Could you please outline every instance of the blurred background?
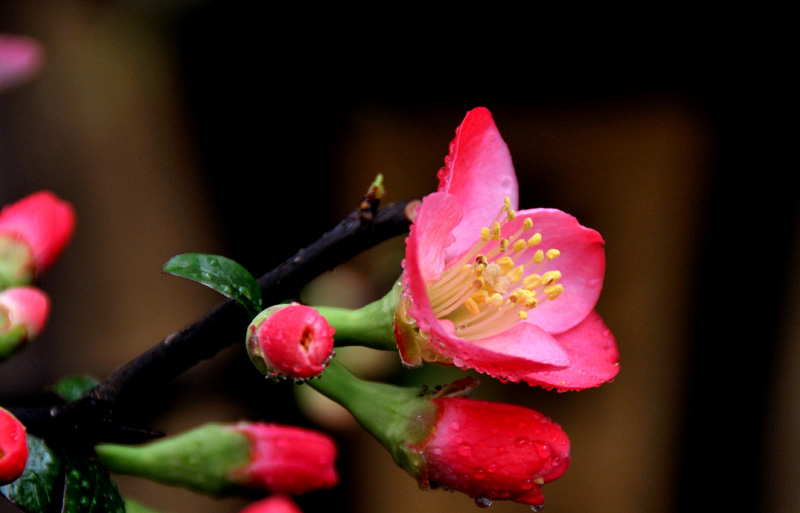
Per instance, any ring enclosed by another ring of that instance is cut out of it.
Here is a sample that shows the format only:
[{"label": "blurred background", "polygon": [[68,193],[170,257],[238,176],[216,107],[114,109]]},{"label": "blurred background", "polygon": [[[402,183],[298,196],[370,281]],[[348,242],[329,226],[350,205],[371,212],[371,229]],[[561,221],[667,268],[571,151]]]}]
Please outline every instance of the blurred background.
[{"label": "blurred background", "polygon": [[[769,20],[734,20],[675,12],[629,13],[637,22],[579,24],[570,17],[494,10],[440,14],[387,6],[392,15],[370,15],[342,7],[301,11],[211,0],[160,1],[14,0],[0,2],[0,31],[37,37],[46,51],[46,64],[36,79],[0,96],[0,205],[46,188],[75,203],[79,218],[77,234],[67,252],[41,283],[54,300],[51,320],[43,336],[0,369],[0,403],[7,406],[36,403],[44,387],[69,374],[88,373],[99,378],[209,311],[222,299],[204,287],[159,273],[163,263],[178,252],[223,253],[260,275],[318,237],[355,207],[376,173],[384,173],[388,203],[431,193],[454,131],[468,109],[487,106],[509,146],[519,178],[522,209],[542,206],[563,209],[605,236],[607,277],[597,309],[618,339],[622,369],[615,382],[587,391],[560,394],[484,378],[475,396],[532,406],[562,425],[572,440],[572,466],[565,476],[544,488],[548,512],[795,511],[800,510],[800,311],[797,166],[789,161],[790,84],[781,50],[789,37]],[[332,433],[340,444],[341,486],[297,498],[306,513],[341,507],[353,512],[473,512],[477,506],[462,494],[420,491],[376,442],[306,387],[265,383],[237,344],[191,370],[141,408],[144,423],[171,434],[208,421],[264,420],[314,426]],[[401,269],[403,237],[385,243],[312,283],[302,294],[310,302],[357,307],[384,294]],[[240,498],[214,499],[121,476],[123,493],[165,513],[236,512],[247,502]],[[362,375],[375,380],[444,383],[463,373],[432,368],[403,372],[396,355],[342,350],[338,355]],[[491,511],[526,511],[526,506],[497,501]]]}]

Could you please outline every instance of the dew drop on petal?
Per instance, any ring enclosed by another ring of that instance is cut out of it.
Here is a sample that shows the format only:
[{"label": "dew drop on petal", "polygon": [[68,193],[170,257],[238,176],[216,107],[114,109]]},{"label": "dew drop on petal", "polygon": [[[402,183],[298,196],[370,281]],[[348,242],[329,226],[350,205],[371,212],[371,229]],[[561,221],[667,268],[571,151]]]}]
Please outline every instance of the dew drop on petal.
[{"label": "dew drop on petal", "polygon": [[543,505],[533,505],[529,508],[535,513],[538,513],[542,511],[543,509]]},{"label": "dew drop on petal", "polygon": [[484,497],[479,496],[474,499],[477,506],[481,508],[486,508],[492,505],[492,500],[489,499],[485,497]]}]

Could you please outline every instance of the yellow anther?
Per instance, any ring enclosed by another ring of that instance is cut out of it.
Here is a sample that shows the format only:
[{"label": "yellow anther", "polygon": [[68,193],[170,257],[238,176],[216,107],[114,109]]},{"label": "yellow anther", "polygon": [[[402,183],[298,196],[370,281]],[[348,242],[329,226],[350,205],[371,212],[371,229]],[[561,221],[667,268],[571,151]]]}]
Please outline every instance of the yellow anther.
[{"label": "yellow anther", "polygon": [[515,218],[517,213],[510,209],[507,212],[507,218],[508,222],[512,222]]},{"label": "yellow anther", "polygon": [[459,270],[459,272],[466,272],[472,269],[472,266],[468,264],[464,264]]},{"label": "yellow anther", "polygon": [[498,293],[496,293],[491,296],[488,299],[487,303],[491,305],[492,306],[496,307],[501,305],[503,301],[503,297]]},{"label": "yellow anther", "polygon": [[524,306],[529,309],[533,309],[534,308],[538,305],[538,301],[535,297],[531,297],[525,302]]},{"label": "yellow anther", "polygon": [[542,277],[537,274],[531,274],[523,278],[522,284],[525,289],[530,290],[534,290],[540,286],[542,282]]},{"label": "yellow anther", "polygon": [[511,270],[507,275],[510,283],[513,284],[520,280],[523,274],[524,270],[524,266],[518,266]]},{"label": "yellow anther", "polygon": [[511,206],[511,204],[510,197],[506,196],[505,198],[504,196],[504,205],[503,210],[506,211],[510,210]]},{"label": "yellow anther", "polygon": [[546,256],[548,260],[552,260],[556,258],[560,255],[560,251],[556,249],[549,249],[546,254]]},{"label": "yellow anther", "polygon": [[476,264],[488,265],[488,261],[485,255],[481,254],[478,254],[475,259]]},{"label": "yellow anther", "polygon": [[526,320],[528,317],[528,315],[526,311],[522,310],[518,312],[518,316],[520,320]]},{"label": "yellow anther", "polygon": [[479,290],[469,296],[476,304],[478,304],[486,302],[489,296],[488,292],[484,290]]},{"label": "yellow anther", "polygon": [[485,281],[482,279],[484,278],[479,278],[475,280],[474,281],[472,285],[474,288],[478,290],[482,288]]},{"label": "yellow anther", "polygon": [[471,298],[467,298],[464,303],[464,305],[467,310],[470,314],[474,315],[478,314],[480,310],[478,306],[475,301]]},{"label": "yellow anther", "polygon": [[544,252],[541,250],[537,250],[533,257],[532,261],[537,264],[541,263],[544,259]]},{"label": "yellow anther", "polygon": [[544,478],[540,477],[535,479],[534,478],[533,482],[538,485],[543,485],[545,481],[544,482]]},{"label": "yellow anther", "polygon": [[529,246],[533,247],[537,245],[541,242],[543,236],[539,233],[535,233],[527,242]]},{"label": "yellow anther", "polygon": [[558,284],[550,286],[544,289],[545,294],[547,294],[549,299],[552,300],[556,299],[563,291],[564,289],[563,285]]},{"label": "yellow anther", "polygon": [[499,249],[501,252],[505,252],[508,248],[509,243],[508,239],[504,238],[501,238],[499,244]]},{"label": "yellow anther", "polygon": [[481,228],[481,239],[483,242],[487,242],[490,238],[491,233],[488,227],[485,227]]},{"label": "yellow anther", "polygon": [[562,275],[559,271],[555,270],[553,271],[549,271],[544,273],[542,277],[542,285],[547,286],[545,287],[552,285],[560,279]]},{"label": "yellow anther", "polygon": [[504,256],[495,261],[500,267],[502,273],[505,274],[514,267],[514,262],[509,256]]},{"label": "yellow anther", "polygon": [[481,263],[477,263],[474,268],[476,273],[480,274],[481,273],[486,269],[486,264]]},{"label": "yellow anther", "polygon": [[501,236],[501,227],[499,223],[500,222],[495,222],[493,225],[491,232],[491,240],[499,240]]},{"label": "yellow anther", "polygon": [[525,240],[519,239],[514,242],[514,243],[512,247],[515,252],[519,252],[523,250],[527,247],[527,244]]},{"label": "yellow anther", "polygon": [[513,303],[517,303],[519,301],[520,297],[520,293],[517,291],[516,291],[509,295],[508,300]]},{"label": "yellow anther", "polygon": [[532,219],[528,218],[526,218],[523,223],[523,230],[529,230],[533,227],[533,223]]}]

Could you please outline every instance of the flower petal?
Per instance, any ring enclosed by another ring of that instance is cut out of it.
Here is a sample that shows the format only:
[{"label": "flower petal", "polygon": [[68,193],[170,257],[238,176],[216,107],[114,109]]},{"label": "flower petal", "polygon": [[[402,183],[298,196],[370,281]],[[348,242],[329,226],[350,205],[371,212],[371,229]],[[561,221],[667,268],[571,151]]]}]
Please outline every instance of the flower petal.
[{"label": "flower petal", "polygon": [[605,267],[604,241],[598,232],[580,225],[574,217],[557,209],[534,209],[519,212],[515,220],[503,227],[503,235],[512,234],[518,230],[526,218],[530,218],[534,223],[530,233],[541,232],[542,242],[537,246],[526,249],[519,257],[515,257],[516,263],[528,262],[537,250],[559,249],[560,255],[552,261],[544,260],[541,271],[558,270],[562,275],[558,283],[563,284],[564,292],[553,301],[544,301],[528,313],[528,321],[533,323],[552,334],[562,333],[577,325],[592,311],[599,297],[603,283]]},{"label": "flower petal", "polygon": [[455,365],[464,368],[470,368],[497,378],[515,381],[529,373],[549,371],[570,366],[570,357],[563,344],[540,328],[529,323],[519,323],[498,335],[478,340],[469,341],[456,337],[450,320],[439,321],[431,324],[431,344],[436,352],[451,359]]},{"label": "flower petal", "polygon": [[593,311],[576,327],[562,334],[556,336],[566,349],[571,359],[571,364],[567,368],[531,373],[522,378],[531,385],[539,385],[547,387],[555,387],[562,391],[567,390],[578,390],[597,386],[614,378],[619,370],[619,355],[616,342],[613,335],[597,313]]},{"label": "flower petal", "polygon": [[[444,251],[454,240],[452,232],[462,218],[462,212],[457,200],[454,196],[446,193],[432,193],[423,199],[414,222],[411,228],[407,244],[415,249],[416,257],[415,261],[426,284],[438,279],[445,265]],[[407,253],[413,252],[410,248]]]},{"label": "flower petal", "polygon": [[516,209],[518,204],[518,185],[509,151],[498,130],[487,108],[479,107],[468,112],[461,124],[456,130],[456,135],[450,146],[449,154],[445,159],[445,165],[439,172],[439,192],[449,192],[457,197],[464,213],[463,219],[453,232],[456,242],[447,248],[447,261],[467,250],[478,237],[481,227],[489,224],[503,205],[503,197],[509,196],[512,208]]}]

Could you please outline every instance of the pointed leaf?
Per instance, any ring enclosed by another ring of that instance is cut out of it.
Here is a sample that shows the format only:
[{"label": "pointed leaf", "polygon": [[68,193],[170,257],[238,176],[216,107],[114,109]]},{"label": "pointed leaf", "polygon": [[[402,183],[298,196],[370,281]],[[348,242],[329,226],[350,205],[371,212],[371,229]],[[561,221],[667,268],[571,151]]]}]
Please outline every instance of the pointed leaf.
[{"label": "pointed leaf", "polygon": [[242,266],[233,260],[221,256],[197,253],[184,253],[171,258],[163,267],[163,272],[195,281],[207,286],[235,301],[245,308],[252,317],[261,311],[261,289],[254,277]]},{"label": "pointed leaf", "polygon": [[62,513],[125,513],[125,507],[116,485],[111,480],[107,473],[96,464],[88,459],[68,458],[66,465],[66,480]]},{"label": "pointed leaf", "polygon": [[25,470],[20,478],[10,484],[0,487],[0,493],[28,513],[39,513],[47,511],[52,511],[51,507],[61,501],[61,489],[63,482],[63,464],[61,458],[48,448],[42,440],[28,433],[27,442],[29,454]]}]

